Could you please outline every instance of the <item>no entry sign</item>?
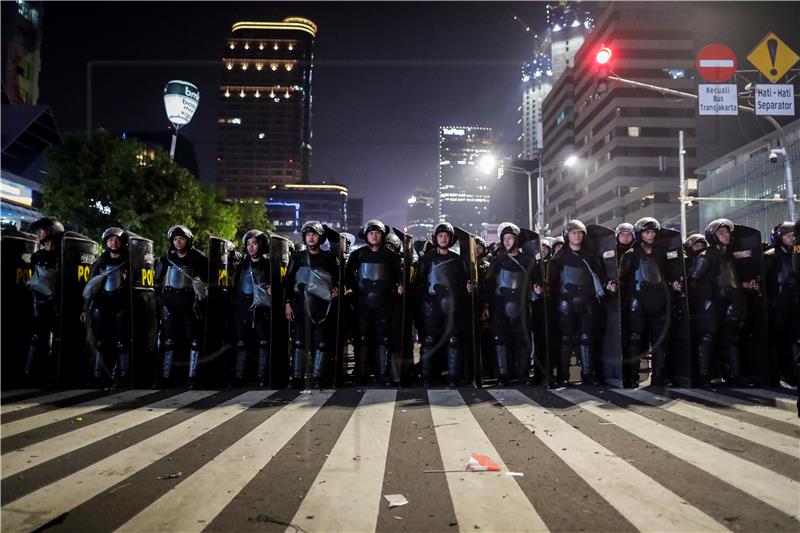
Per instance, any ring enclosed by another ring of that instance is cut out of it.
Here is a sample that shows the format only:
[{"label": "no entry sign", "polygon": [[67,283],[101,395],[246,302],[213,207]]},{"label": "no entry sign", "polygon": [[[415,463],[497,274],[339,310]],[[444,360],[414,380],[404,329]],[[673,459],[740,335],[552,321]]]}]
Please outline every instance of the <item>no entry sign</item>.
[{"label": "no entry sign", "polygon": [[735,53],[728,47],[719,43],[712,43],[701,49],[696,58],[696,67],[700,75],[707,81],[713,83],[722,83],[728,80],[734,75],[737,63]]}]

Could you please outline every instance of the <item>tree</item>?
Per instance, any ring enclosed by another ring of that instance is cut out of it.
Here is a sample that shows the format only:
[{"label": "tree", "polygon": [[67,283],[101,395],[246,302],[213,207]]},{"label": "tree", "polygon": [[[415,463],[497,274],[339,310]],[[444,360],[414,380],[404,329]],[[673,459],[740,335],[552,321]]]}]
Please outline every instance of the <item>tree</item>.
[{"label": "tree", "polygon": [[226,201],[221,189],[212,185],[199,183],[187,170],[175,164],[163,150],[151,148],[135,140],[124,140],[99,129],[92,134],[72,133],[65,135],[64,142],[47,153],[48,174],[42,188],[45,212],[60,219],[91,237],[98,237],[108,226],[119,226],[153,240],[157,252],[162,253],[167,247],[166,232],[173,224],[183,224],[192,229],[198,240],[204,240],[211,234],[227,239],[235,239],[238,228],[247,226],[252,220],[239,220],[244,215],[250,216],[248,211]]}]

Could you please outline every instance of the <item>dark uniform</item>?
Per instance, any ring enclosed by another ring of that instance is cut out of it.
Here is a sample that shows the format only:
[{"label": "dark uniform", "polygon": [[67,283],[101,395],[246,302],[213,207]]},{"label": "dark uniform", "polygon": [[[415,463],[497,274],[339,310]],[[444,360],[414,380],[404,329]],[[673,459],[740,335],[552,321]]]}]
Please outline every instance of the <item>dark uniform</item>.
[{"label": "dark uniform", "polygon": [[[305,350],[313,350],[313,360],[311,372],[314,385],[320,387],[325,369],[325,360],[333,348],[331,325],[328,320],[331,309],[331,297],[325,298],[307,292],[310,282],[319,287],[328,284],[325,288],[328,292],[338,286],[338,270],[337,259],[329,252],[321,250],[317,253],[311,253],[307,249],[294,253],[289,263],[284,283],[284,304],[291,304],[294,314],[292,340],[293,347],[291,376],[293,387],[299,387],[303,384]],[[308,232],[318,233],[322,245],[325,232],[320,222],[307,222],[302,229],[303,239]]]},{"label": "dark uniform", "polygon": [[[268,292],[270,288],[271,264],[267,254],[268,242],[266,235],[258,230],[251,230],[244,234],[242,241],[244,250],[243,258],[237,263],[234,271],[232,296],[234,341],[236,346],[234,374],[234,383],[238,386],[244,383],[248,356],[248,351],[257,353],[256,379],[260,387],[266,386],[268,380],[267,369],[269,350],[269,324],[271,312],[271,297]],[[247,244],[250,239],[256,239],[259,244],[259,259],[255,262],[247,251]]]},{"label": "dark uniform", "polygon": [[[520,384],[530,385],[531,323],[530,298],[533,284],[541,281],[535,258],[527,254],[520,252],[513,256],[507,251],[493,259],[486,275],[483,291],[484,309],[490,309],[490,326],[497,365],[498,377],[498,385],[505,386],[508,382],[509,377],[508,358],[510,354],[516,366],[516,374]],[[506,234],[513,234],[518,240],[520,232],[519,228],[512,224],[501,224],[498,232],[501,242]]]},{"label": "dark uniform", "polygon": [[[368,244],[351,253],[346,266],[345,281],[347,289],[353,290],[356,327],[354,342],[355,358],[355,377],[358,384],[365,384],[369,371],[369,359],[375,361],[374,372],[383,384],[388,386],[392,384],[390,353],[391,326],[394,319],[399,321],[400,316],[393,316],[394,298],[398,287],[402,282],[402,276],[400,256],[382,245],[378,251],[372,251]],[[360,235],[366,241],[369,231],[380,231],[385,238],[387,232],[384,224],[377,220],[369,220]]]},{"label": "dark uniform", "polygon": [[[29,229],[39,235],[40,249],[32,254],[31,259],[32,278],[28,281],[28,287],[33,293],[32,322],[32,335],[23,374],[28,379],[47,378],[55,368],[49,360],[59,341],[59,288],[61,242],[65,229],[61,222],[48,218],[43,218],[34,222]],[[50,242],[51,249],[44,248]]]},{"label": "dark uniform", "polygon": [[784,236],[794,233],[794,224],[788,221],[776,226],[771,235],[772,248],[765,253],[766,269],[766,283],[771,343],[774,354],[774,360],[777,364],[779,373],[788,384],[797,385],[800,374],[800,277],[793,267],[793,242],[788,246],[783,243]]},{"label": "dark uniform", "polygon": [[[558,381],[560,385],[568,384],[570,356],[577,348],[581,367],[582,384],[595,385],[597,380],[596,371],[595,348],[597,333],[601,325],[600,300],[604,294],[605,279],[599,277],[604,275],[604,270],[598,259],[585,251],[585,246],[576,251],[565,245],[549,260],[547,268],[547,285],[552,301],[557,303],[558,327],[561,345],[561,351],[558,370]],[[586,227],[579,221],[570,221],[565,225],[562,236],[565,241],[570,230],[582,230],[586,236]]]},{"label": "dark uniform", "polygon": [[[457,386],[461,362],[460,331],[459,310],[465,299],[465,290],[467,279],[465,265],[460,256],[445,248],[440,248],[437,244],[437,249],[428,252],[420,259],[416,274],[416,300],[420,305],[418,322],[421,329],[421,374],[423,386],[429,386],[434,375],[435,355],[446,345],[448,378],[448,386]],[[445,223],[440,223],[433,232],[434,241],[439,233],[446,232],[450,237],[448,248],[454,243],[454,231],[452,225]]]},{"label": "dark uniform", "polygon": [[669,277],[665,253],[645,244],[642,239],[642,232],[651,230],[657,233],[660,229],[660,225],[655,219],[648,217],[637,221],[635,228],[636,241],[621,258],[619,275],[623,301],[623,315],[627,320],[627,348],[623,365],[623,387],[637,387],[639,379],[640,357],[646,350],[649,343],[652,347],[652,385],[663,385],[665,381],[665,363],[667,355],[667,339],[668,315],[670,311],[668,285],[674,282]]},{"label": "dark uniform", "polygon": [[[196,386],[198,364],[200,355],[203,322],[199,304],[201,300],[193,284],[194,278],[207,284],[209,265],[207,255],[192,247],[193,235],[187,227],[178,225],[170,228],[167,235],[170,245],[170,251],[158,261],[155,274],[155,283],[159,304],[164,353],[163,365],[160,374],[161,380],[166,381],[171,378],[173,363],[177,353],[183,353],[189,349],[188,372],[190,386]],[[188,239],[187,254],[182,258],[173,246],[173,239],[178,236],[183,236]]]},{"label": "dark uniform", "polygon": [[[104,378],[113,374],[108,370],[116,365],[116,370],[113,375],[116,385],[121,385],[129,378],[131,345],[131,301],[130,264],[128,250],[128,234],[120,228],[110,227],[102,234],[102,242],[105,249],[92,266],[89,276],[89,280],[102,276],[104,281],[92,298],[84,300],[84,310],[91,318],[91,326],[96,345],[91,372],[92,379],[96,385],[101,385]],[[114,235],[122,241],[122,245],[118,251],[120,257],[112,257],[107,242]]]},{"label": "dark uniform", "polygon": [[710,246],[696,258],[689,273],[690,293],[693,293],[694,305],[697,311],[697,331],[699,335],[698,356],[698,378],[703,385],[711,381],[715,349],[719,344],[723,351],[723,376],[728,382],[741,380],[741,362],[739,350],[740,332],[747,318],[748,309],[745,294],[734,263],[731,246],[722,247],[715,232],[721,227],[727,227],[732,234],[735,225],[727,219],[719,219],[711,222],[705,230],[705,237]]}]

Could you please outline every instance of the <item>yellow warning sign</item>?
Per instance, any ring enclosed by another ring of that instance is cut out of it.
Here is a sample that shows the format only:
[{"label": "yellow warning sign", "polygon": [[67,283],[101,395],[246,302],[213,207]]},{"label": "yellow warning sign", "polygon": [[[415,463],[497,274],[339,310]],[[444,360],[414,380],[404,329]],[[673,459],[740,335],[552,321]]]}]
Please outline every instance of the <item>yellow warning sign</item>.
[{"label": "yellow warning sign", "polygon": [[778,36],[773,33],[769,33],[762,40],[746,57],[766,78],[775,83],[791,69],[800,58],[797,54],[782,41]]}]

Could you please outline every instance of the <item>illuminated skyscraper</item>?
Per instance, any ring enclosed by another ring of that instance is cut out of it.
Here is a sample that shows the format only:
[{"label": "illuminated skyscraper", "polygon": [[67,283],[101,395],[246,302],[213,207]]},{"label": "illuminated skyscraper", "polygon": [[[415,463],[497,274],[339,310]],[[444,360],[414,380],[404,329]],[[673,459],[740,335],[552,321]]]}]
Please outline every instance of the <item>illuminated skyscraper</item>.
[{"label": "illuminated skyscraper", "polygon": [[220,91],[218,170],[218,180],[229,198],[265,198],[271,185],[303,182],[308,180],[311,150],[311,94],[314,40],[317,28],[313,22],[303,18],[291,17],[279,22],[238,22],[234,24],[223,55],[223,75]]},{"label": "illuminated skyscraper", "polygon": [[488,214],[490,199],[490,187],[493,178],[480,168],[481,159],[492,154],[492,129],[474,126],[472,127],[439,127],[439,218],[473,233],[479,233],[482,224],[488,222]]},{"label": "illuminated skyscraper", "polygon": [[407,232],[418,239],[423,239],[427,237],[434,228],[437,220],[437,211],[435,194],[423,189],[417,189],[414,194],[407,200]]}]

